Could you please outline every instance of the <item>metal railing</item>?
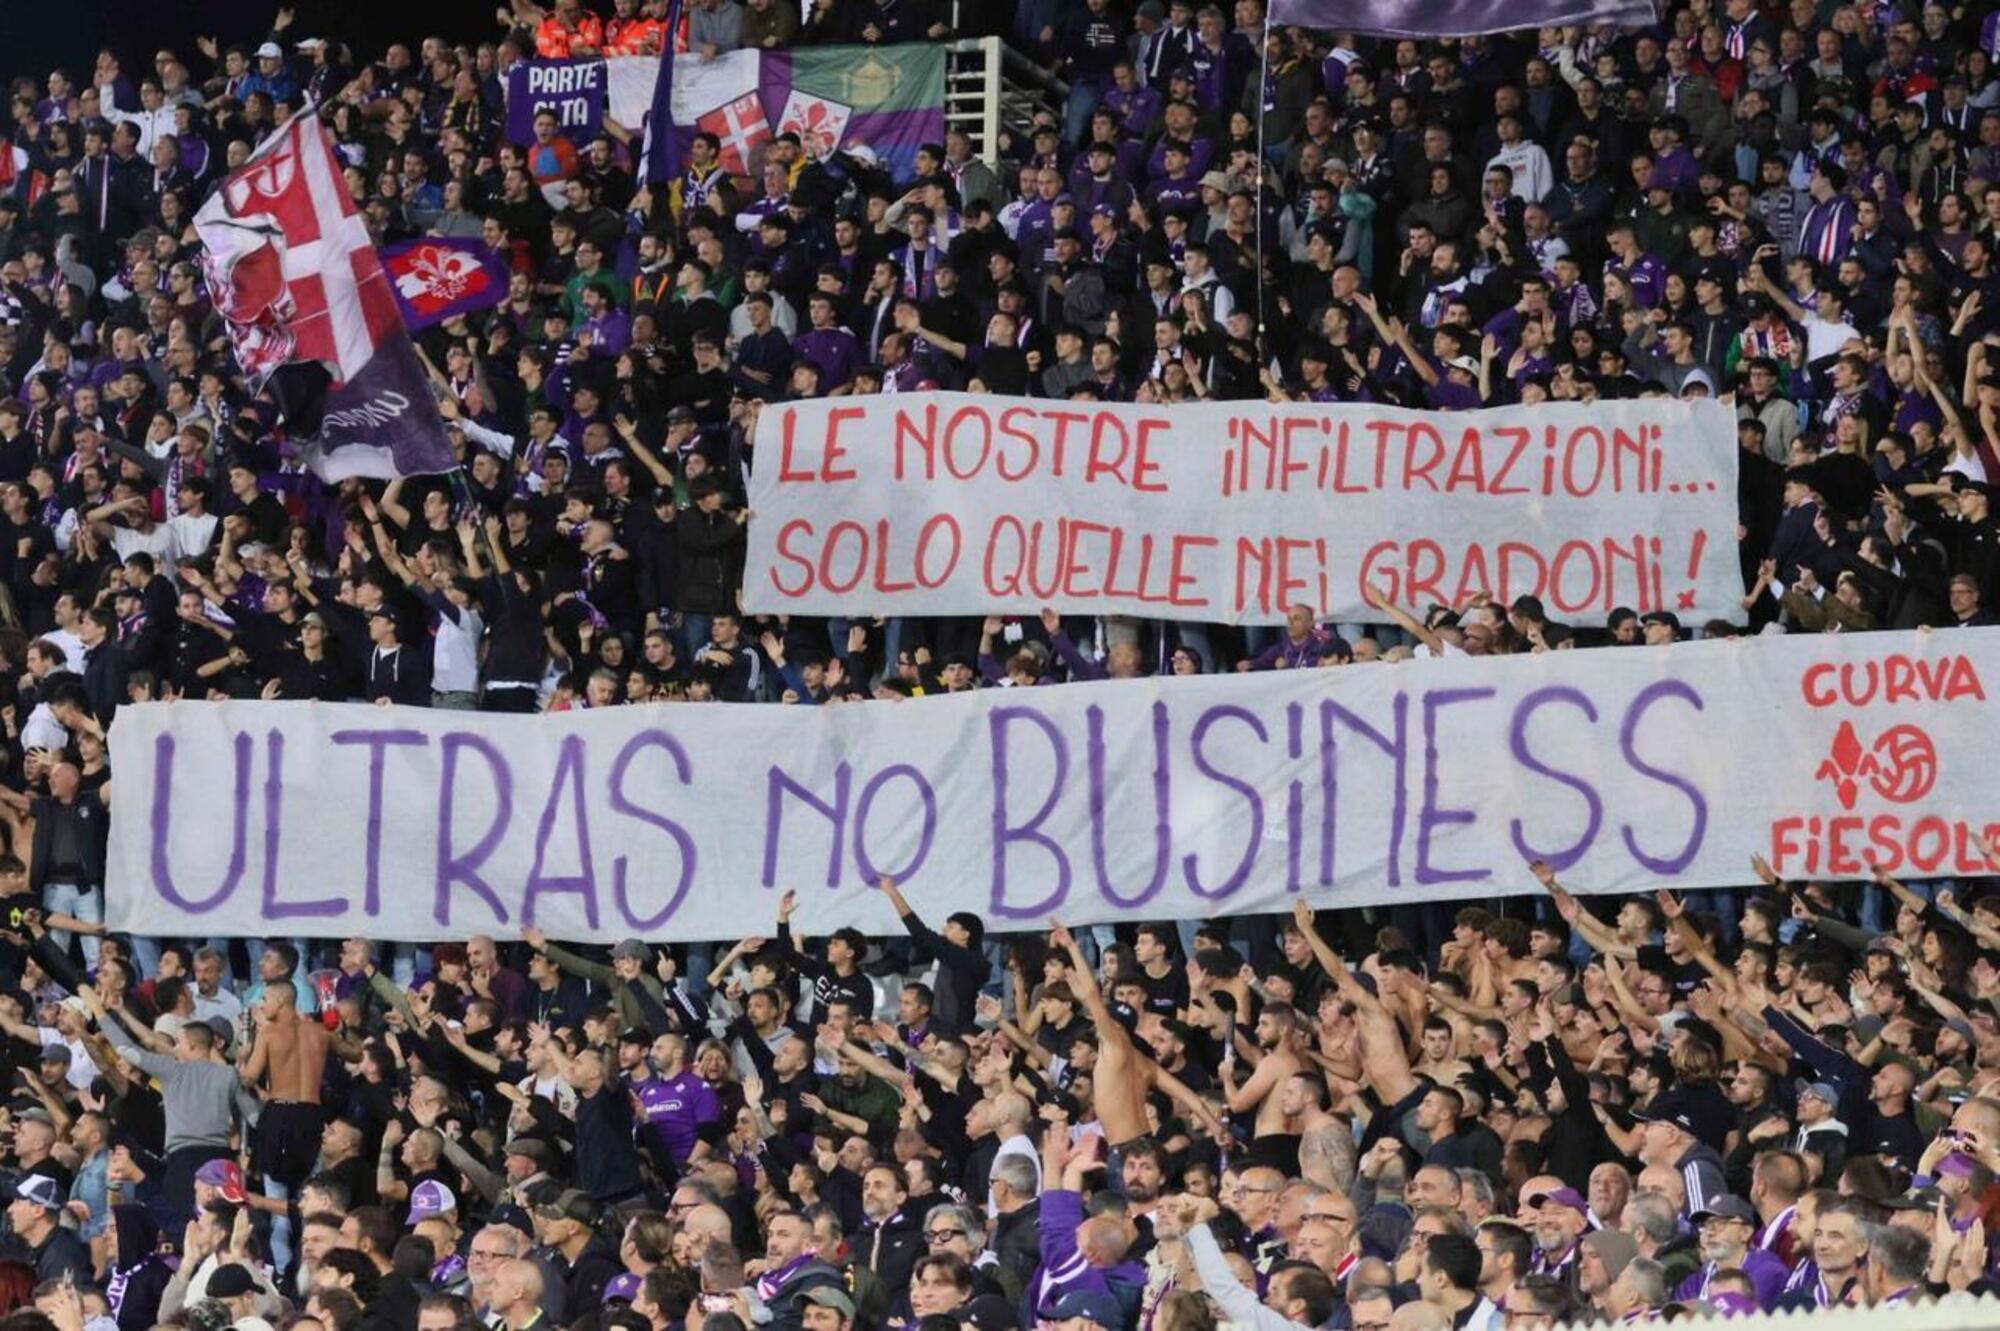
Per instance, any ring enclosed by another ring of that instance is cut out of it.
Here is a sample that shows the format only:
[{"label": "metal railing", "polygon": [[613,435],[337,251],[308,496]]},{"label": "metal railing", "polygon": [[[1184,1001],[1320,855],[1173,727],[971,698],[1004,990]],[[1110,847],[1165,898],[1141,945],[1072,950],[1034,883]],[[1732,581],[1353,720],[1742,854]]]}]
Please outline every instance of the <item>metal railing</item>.
[{"label": "metal railing", "polygon": [[997,163],[999,137],[1002,129],[1024,132],[1038,108],[1059,111],[1068,93],[1067,85],[1023,57],[997,36],[957,40],[947,46],[946,126],[965,131],[972,142],[974,153],[989,164]]},{"label": "metal railing", "polygon": [[[1684,1320],[1726,1326],[1731,1331],[1800,1331],[1802,1322],[1810,1318],[1813,1331],[1993,1331],[2000,1326],[2000,1298],[1955,1294],[1936,1300],[1868,1308],[1834,1308],[1768,1313],[1722,1319],[1703,1317]],[[1604,1324],[1577,1323],[1557,1331],[1605,1331]]]}]

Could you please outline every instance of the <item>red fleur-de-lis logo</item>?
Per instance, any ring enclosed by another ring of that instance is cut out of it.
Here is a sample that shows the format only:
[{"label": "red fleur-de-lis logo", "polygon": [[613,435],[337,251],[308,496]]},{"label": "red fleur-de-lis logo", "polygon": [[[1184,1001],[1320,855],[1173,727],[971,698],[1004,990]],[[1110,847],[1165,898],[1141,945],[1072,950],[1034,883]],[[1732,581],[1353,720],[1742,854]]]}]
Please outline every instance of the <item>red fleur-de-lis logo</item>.
[{"label": "red fleur-de-lis logo", "polygon": [[1832,780],[1842,809],[1851,810],[1855,805],[1860,782],[1876,775],[1879,767],[1877,759],[1865,750],[1855,732],[1851,722],[1842,721],[1827,756],[1818,767],[1815,780]]},{"label": "red fleur-de-lis logo", "polygon": [[226,184],[231,210],[240,215],[251,210],[252,204],[260,201],[274,202],[284,197],[293,182],[297,164],[290,154],[279,154],[256,163]]}]

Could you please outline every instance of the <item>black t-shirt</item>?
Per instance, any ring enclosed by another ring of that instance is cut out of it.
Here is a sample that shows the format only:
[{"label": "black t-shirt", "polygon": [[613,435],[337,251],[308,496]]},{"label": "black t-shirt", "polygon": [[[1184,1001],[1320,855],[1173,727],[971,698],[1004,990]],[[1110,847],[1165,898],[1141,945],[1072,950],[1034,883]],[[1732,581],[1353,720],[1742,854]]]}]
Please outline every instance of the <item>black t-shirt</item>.
[{"label": "black t-shirt", "polygon": [[1140,983],[1147,993],[1146,1004],[1147,1010],[1166,1016],[1171,1016],[1187,1007],[1190,1000],[1186,973],[1183,969],[1170,966],[1166,974],[1157,978],[1141,970]]}]

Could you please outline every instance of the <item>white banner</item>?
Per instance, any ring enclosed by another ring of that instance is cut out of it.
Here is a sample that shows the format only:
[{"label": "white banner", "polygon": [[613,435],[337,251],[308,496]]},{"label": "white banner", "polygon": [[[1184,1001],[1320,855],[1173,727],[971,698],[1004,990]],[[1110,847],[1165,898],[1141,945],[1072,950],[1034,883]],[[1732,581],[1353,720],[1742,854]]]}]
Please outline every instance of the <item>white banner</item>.
[{"label": "white banner", "polygon": [[818,399],[768,408],[759,422],[745,597],[751,611],[826,615],[1035,613],[1047,605],[1072,613],[1273,624],[1300,602],[1337,621],[1379,621],[1364,599],[1364,581],[1409,608],[1535,594],[1558,619],[1599,618],[1617,606],[1675,611],[1684,618],[1738,617],[1735,420],[1725,406],[1665,399],[1435,414],[1363,405],[1228,403],[1164,408],[951,394]]},{"label": "white banner", "polygon": [[145,704],[121,709],[111,733],[115,786],[108,911],[112,927],[163,935],[300,934],[436,940],[538,925],[560,938],[735,938],[766,929],[780,890],[799,888],[803,930],[898,928],[870,883],[891,873],[934,924],[952,910],[976,910],[994,927],[1280,911],[1299,893],[1324,906],[1492,896],[1535,889],[1527,862],[1543,857],[1586,892],[1741,885],[1757,852],[1788,876],[1865,877],[1871,856],[1903,875],[1986,873],[1977,840],[2000,823],[1988,779],[2000,721],[1983,703],[2000,672],[2000,629],[1810,636],[980,692],[904,702],[822,707],[669,704],[522,717],[306,703]]}]

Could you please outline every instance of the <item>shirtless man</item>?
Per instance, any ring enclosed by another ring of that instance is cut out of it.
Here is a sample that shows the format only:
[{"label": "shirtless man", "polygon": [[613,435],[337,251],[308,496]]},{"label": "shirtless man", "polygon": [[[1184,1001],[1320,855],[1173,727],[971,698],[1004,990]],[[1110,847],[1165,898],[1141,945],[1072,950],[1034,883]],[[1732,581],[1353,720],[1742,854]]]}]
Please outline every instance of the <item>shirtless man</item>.
[{"label": "shirtless man", "polygon": [[[265,1195],[282,1200],[291,1197],[316,1168],[325,1124],[320,1096],[330,1037],[324,1026],[299,1016],[294,982],[279,979],[268,984],[257,1009],[258,1021],[254,1042],[239,1074],[246,1086],[263,1091],[265,1103],[258,1122],[254,1164],[263,1177]],[[291,1227],[288,1213],[272,1216],[272,1253],[280,1271],[289,1267]]]},{"label": "shirtless man", "polygon": [[1115,1012],[1089,977],[1092,971],[1079,945],[1066,927],[1053,923],[1050,940],[1069,954],[1078,982],[1073,987],[1095,1029],[1099,1051],[1094,1073],[1095,1109],[1108,1149],[1107,1176],[1114,1187],[1122,1186],[1122,1149],[1148,1133],[1147,1099],[1154,1090],[1165,1093],[1191,1115],[1219,1143],[1227,1141],[1227,1129],[1206,1104],[1178,1079],[1141,1052],[1134,1035],[1139,1013],[1127,1007]]},{"label": "shirtless man", "polygon": [[1287,1178],[1298,1174],[1298,1137],[1284,1107],[1284,1098],[1276,1092],[1304,1066],[1295,1046],[1295,1034],[1299,1024],[1295,1010],[1289,1004],[1269,1003],[1259,1015],[1253,1033],[1258,1060],[1249,1078],[1238,1085],[1234,1046],[1225,1050],[1220,1067],[1221,1084],[1229,1113],[1242,1114],[1255,1110],[1251,1152],[1258,1161],[1278,1167]]},{"label": "shirtless man", "polygon": [[1379,999],[1351,974],[1340,957],[1317,934],[1311,905],[1302,900],[1295,903],[1293,917],[1321,966],[1335,982],[1342,997],[1354,1006],[1363,1075],[1385,1109],[1371,1120],[1365,1145],[1371,1148],[1379,1141],[1396,1135],[1392,1126],[1414,1111],[1431,1084],[1418,1077],[1411,1068],[1403,1029],[1386,1003],[1403,1004],[1394,986],[1409,982],[1422,992],[1422,981],[1395,967],[1384,968],[1379,986],[1385,990]]},{"label": "shirtless man", "polygon": [[1277,1094],[1281,1109],[1298,1130],[1298,1176],[1317,1186],[1344,1197],[1353,1183],[1355,1164],[1355,1139],[1346,1121],[1326,1110],[1327,1088],[1319,1075],[1312,1071],[1302,1071],[1287,1078]]}]

